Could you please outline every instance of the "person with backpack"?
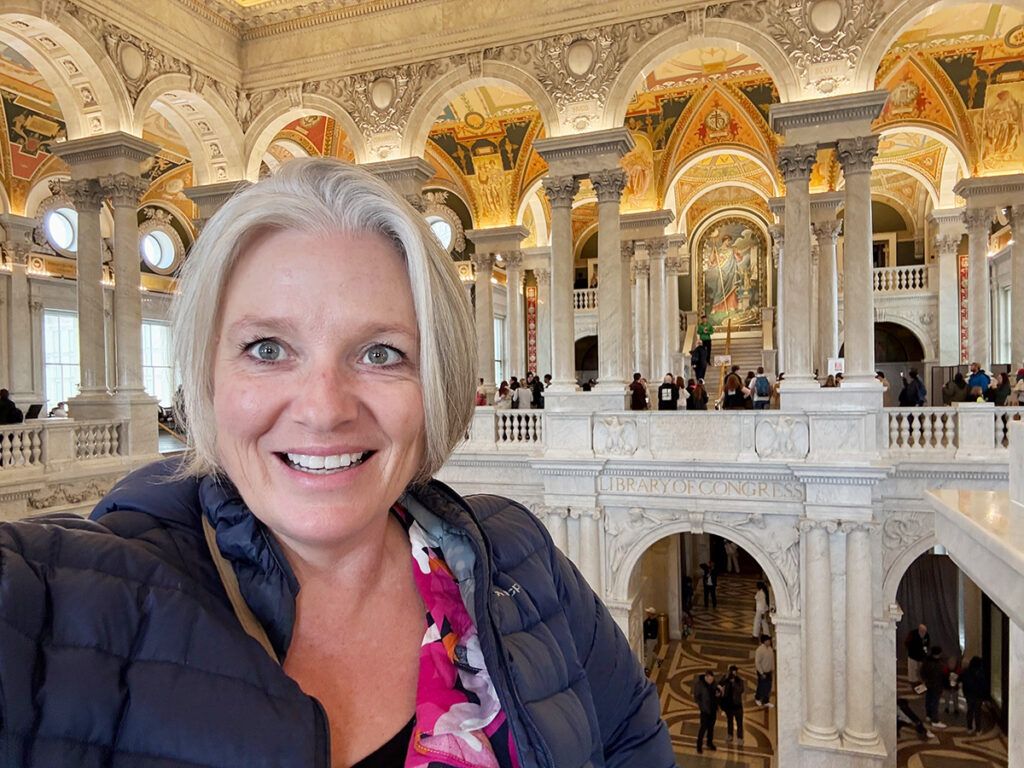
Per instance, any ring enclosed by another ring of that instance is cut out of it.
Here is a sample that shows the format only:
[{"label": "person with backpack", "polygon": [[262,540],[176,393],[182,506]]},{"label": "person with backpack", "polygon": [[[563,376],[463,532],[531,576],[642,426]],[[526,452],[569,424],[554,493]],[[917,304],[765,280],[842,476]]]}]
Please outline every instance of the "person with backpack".
[{"label": "person with backpack", "polygon": [[659,386],[658,393],[658,410],[677,410],[680,396],[680,391],[671,372],[665,375],[663,383]]},{"label": "person with backpack", "polygon": [[754,409],[767,409],[771,401],[772,389],[771,383],[765,374],[763,366],[759,366],[753,380],[752,393]]},{"label": "person with backpack", "polygon": [[899,396],[899,405],[902,407],[920,407],[925,405],[927,395],[927,391],[924,384],[920,379],[916,368],[911,368],[908,373],[904,378],[904,385]]}]

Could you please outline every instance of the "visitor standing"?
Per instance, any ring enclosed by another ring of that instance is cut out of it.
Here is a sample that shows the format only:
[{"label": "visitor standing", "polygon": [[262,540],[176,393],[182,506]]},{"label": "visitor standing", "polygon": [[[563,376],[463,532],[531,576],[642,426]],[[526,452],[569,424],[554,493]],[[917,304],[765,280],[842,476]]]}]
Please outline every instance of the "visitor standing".
[{"label": "visitor standing", "polygon": [[704,742],[706,737],[707,748],[711,751],[718,750],[714,744],[714,730],[722,688],[716,684],[714,671],[709,669],[697,678],[694,684],[694,699],[698,707],[700,720],[697,742],[697,752],[702,754]]},{"label": "visitor standing", "polygon": [[761,642],[755,653],[755,668],[757,676],[757,686],[755,692],[755,704],[760,707],[772,707],[770,700],[775,662],[771,636],[765,633],[761,638]]},{"label": "visitor standing", "polygon": [[646,390],[642,382],[642,375],[638,372],[633,374],[633,380],[629,386],[630,396],[630,409],[636,411],[644,411],[647,407]]},{"label": "visitor standing", "polygon": [[758,640],[767,633],[768,628],[767,621],[767,614],[770,609],[769,593],[766,584],[762,581],[756,582],[755,601],[755,611],[752,630],[752,637],[756,640]]},{"label": "visitor standing", "polygon": [[742,746],[744,741],[743,720],[743,698],[745,691],[745,681],[739,676],[737,665],[730,665],[726,679],[722,683],[721,708],[725,714],[727,723],[727,732],[726,743],[732,743],[734,734],[734,724],[737,745]]},{"label": "visitor standing", "polygon": [[727,558],[727,566],[726,571],[732,573],[739,573],[740,571],[738,558],[739,546],[734,542],[730,541],[726,541],[724,547]]},{"label": "visitor standing", "polygon": [[23,413],[10,398],[9,391],[5,388],[0,390],[0,424],[15,424],[23,422]]},{"label": "visitor standing", "polygon": [[981,732],[981,708],[982,704],[989,694],[989,687],[983,659],[974,655],[960,679],[961,686],[966,702],[966,723],[968,735],[973,735]]},{"label": "visitor standing", "polygon": [[756,409],[767,409],[770,403],[772,394],[772,388],[771,383],[766,375],[763,367],[759,365],[751,388],[753,393],[753,407]]},{"label": "visitor standing", "polygon": [[691,371],[695,379],[701,379],[705,378],[709,361],[707,349],[702,344],[698,343],[692,348],[690,359]]},{"label": "visitor standing", "polygon": [[659,387],[658,392],[658,411],[670,410],[672,411],[677,410],[680,396],[680,391],[672,374],[667,372],[662,383]]},{"label": "visitor standing", "polygon": [[[708,319],[706,314],[702,314],[697,329],[697,334],[706,353],[705,359],[706,363],[710,363],[712,356],[712,338],[714,331],[714,326]],[[703,378],[702,375],[697,378]]]},{"label": "visitor standing", "polygon": [[923,622],[918,627],[910,632],[904,642],[907,653],[907,675],[910,683],[914,685],[921,682],[921,665],[928,657],[930,650],[930,638],[927,627]]},{"label": "visitor standing", "polygon": [[987,391],[991,383],[991,378],[977,362],[970,363],[970,375],[968,379],[968,391],[972,390],[976,387],[980,387],[983,393]]},{"label": "visitor standing", "polygon": [[939,720],[939,706],[942,694],[947,684],[948,678],[943,667],[941,648],[936,646],[930,650],[929,655],[921,665],[920,671],[922,683],[926,686],[925,697],[926,722],[933,728],[942,729],[948,727]]},{"label": "visitor standing", "polygon": [[714,561],[709,559],[707,563],[701,564],[704,601],[704,607],[709,608],[709,599],[712,607],[717,608],[717,580],[718,574]]}]

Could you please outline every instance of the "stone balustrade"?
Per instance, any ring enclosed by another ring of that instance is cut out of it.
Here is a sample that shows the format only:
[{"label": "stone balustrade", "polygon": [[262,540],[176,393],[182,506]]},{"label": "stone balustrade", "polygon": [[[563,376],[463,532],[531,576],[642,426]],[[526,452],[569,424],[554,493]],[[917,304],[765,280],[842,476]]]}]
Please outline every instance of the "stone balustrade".
[{"label": "stone balustrade", "polygon": [[874,432],[874,446],[869,439],[864,451],[881,459],[934,459],[943,461],[991,456],[1006,460],[1011,423],[1024,420],[1024,408],[967,403],[951,407],[885,408],[874,427],[875,414],[869,410],[807,412],[763,411],[617,411],[593,413],[572,413],[538,410],[503,410],[478,406],[465,441],[457,450],[466,453],[494,451],[556,457],[593,457],[707,461],[816,461],[827,457],[837,446],[833,435],[841,431]]},{"label": "stone balustrade", "polygon": [[596,311],[598,303],[598,289],[589,288],[587,289],[575,289],[573,292],[573,305],[576,312]]},{"label": "stone balustrade", "polygon": [[909,266],[878,268],[873,269],[873,288],[875,293],[900,293],[929,291],[927,266]]}]

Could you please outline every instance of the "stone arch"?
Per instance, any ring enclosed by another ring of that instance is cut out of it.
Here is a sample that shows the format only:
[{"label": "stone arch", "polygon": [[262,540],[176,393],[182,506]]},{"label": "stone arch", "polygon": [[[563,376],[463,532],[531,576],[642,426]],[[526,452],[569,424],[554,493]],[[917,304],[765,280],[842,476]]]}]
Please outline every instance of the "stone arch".
[{"label": "stone arch", "polygon": [[626,62],[610,89],[602,121],[602,128],[618,127],[624,124],[628,106],[644,71],[656,62],[689,50],[710,45],[722,45],[736,48],[761,63],[775,82],[782,103],[798,99],[801,91],[799,78],[790,59],[771,37],[751,25],[720,18],[707,18],[703,36],[693,36],[687,24],[674,26],[647,42]]},{"label": "stone arch", "polygon": [[64,172],[52,173],[36,180],[25,199],[24,213],[25,217],[36,218],[41,204],[51,196],[49,185],[50,180],[69,180],[70,176]]},{"label": "stone arch", "polygon": [[559,135],[559,122],[557,109],[551,97],[534,77],[518,67],[498,61],[484,60],[479,73],[473,74],[468,65],[461,65],[437,79],[427,87],[411,111],[402,139],[400,156],[405,157],[423,157],[430,130],[441,108],[451,97],[474,87],[491,84],[514,86],[531,98],[537,106],[548,137]]},{"label": "stone arch", "polygon": [[876,306],[874,323],[890,323],[904,328],[912,333],[921,346],[925,361],[937,359],[937,345],[934,341],[931,333],[918,322],[916,318],[909,317],[901,313],[891,312],[886,308]]},{"label": "stone arch", "polygon": [[283,96],[268,104],[255,119],[245,134],[244,141],[244,178],[254,182],[258,179],[260,163],[264,154],[278,132],[295,119],[309,115],[322,114],[334,119],[345,132],[351,142],[356,164],[366,162],[366,145],[364,137],[353,119],[340,103],[329,97],[318,94],[303,93],[300,106],[294,105],[288,98]]},{"label": "stone arch", "polygon": [[[878,26],[865,45],[854,74],[853,88],[855,92],[871,90],[875,87],[875,77],[879,66],[889,48],[904,30],[932,10],[938,8],[959,6],[958,0],[904,0],[886,14],[885,23]],[[997,4],[1024,11],[1024,0],[1001,0]]]},{"label": "stone arch", "polygon": [[727,147],[714,147],[690,155],[674,172],[666,188],[665,201],[663,207],[674,212],[677,206],[675,195],[675,187],[680,177],[693,167],[704,160],[724,154],[739,156],[756,164],[766,173],[773,186],[772,192],[777,195],[780,191],[777,177],[773,170],[762,156],[745,147],[735,146]]},{"label": "stone arch", "polygon": [[515,223],[519,225],[523,224],[527,209],[532,209],[535,225],[535,239],[538,246],[550,244],[550,235],[548,229],[548,224],[543,205],[540,199],[539,194],[542,188],[542,180],[538,179],[529,188],[523,196],[518,209]]},{"label": "stone arch", "polygon": [[242,153],[243,137],[241,129],[231,109],[211,87],[200,94],[191,91],[189,76],[179,73],[168,73],[155,78],[139,93],[133,116],[135,132],[140,135],[146,115],[151,108],[164,116],[178,132],[188,149],[193,164],[194,182],[197,186],[241,178],[244,171],[244,162]]},{"label": "stone arch", "polygon": [[923,537],[905,547],[896,557],[883,574],[882,589],[882,608],[895,604],[899,585],[907,571],[917,558],[935,547],[937,543],[933,526]]},{"label": "stone arch", "polygon": [[[710,184],[700,189],[698,194],[695,195],[679,212],[676,219],[677,232],[681,233],[685,232],[685,218],[689,208],[703,196],[715,190],[726,187],[738,187],[752,191],[767,202],[769,198],[761,188],[756,185],[749,182],[737,180],[727,180]],[[753,210],[742,206],[736,207],[743,210]]]},{"label": "stone arch", "polygon": [[[932,181],[925,176],[923,172],[911,166],[885,162],[875,162],[872,170],[888,170],[903,173],[917,181],[924,189],[933,207],[939,207],[939,194]],[[913,216],[908,221],[912,230],[917,230],[917,224]],[[906,211],[906,206],[901,203],[900,206]]]},{"label": "stone arch", "polygon": [[909,123],[905,125],[891,124],[879,132],[882,137],[892,133],[918,133],[941,143],[945,146],[947,152],[943,162],[943,169],[939,186],[936,190],[939,199],[934,203],[934,207],[952,207],[956,205],[953,191],[953,187],[960,178],[969,176],[969,167],[964,150],[954,138],[941,131],[915,123]]},{"label": "stone arch", "polygon": [[799,592],[794,593],[781,569],[757,539],[741,529],[708,520],[696,531],[688,517],[668,522],[647,522],[644,530],[628,545],[616,573],[610,575],[608,582],[611,586],[607,598],[624,603],[629,599],[628,586],[633,573],[644,553],[656,542],[668,536],[686,532],[703,532],[715,534],[739,544],[760,566],[768,579],[774,593],[777,613],[781,615],[790,615],[799,611]]},{"label": "stone arch", "polygon": [[132,132],[133,127],[129,95],[114,64],[102,46],[78,20],[64,12],[60,16],[60,26],[45,14],[41,0],[15,0],[5,4],[4,12],[0,14],[0,39],[22,54],[40,73],[52,90],[61,110],[69,140],[114,131]]}]

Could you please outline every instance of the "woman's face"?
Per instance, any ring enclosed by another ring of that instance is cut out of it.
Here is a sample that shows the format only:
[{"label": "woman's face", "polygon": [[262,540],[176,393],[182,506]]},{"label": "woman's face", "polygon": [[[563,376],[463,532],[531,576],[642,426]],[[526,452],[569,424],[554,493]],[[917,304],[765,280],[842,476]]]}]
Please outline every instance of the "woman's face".
[{"label": "woman's face", "polygon": [[384,524],[386,511],[416,474],[425,450],[424,417],[419,377],[418,333],[409,278],[402,259],[388,239],[376,233],[315,235],[278,230],[257,238],[241,255],[230,276],[222,300],[213,374],[218,459],[254,514],[294,552],[346,548],[374,523]]}]

